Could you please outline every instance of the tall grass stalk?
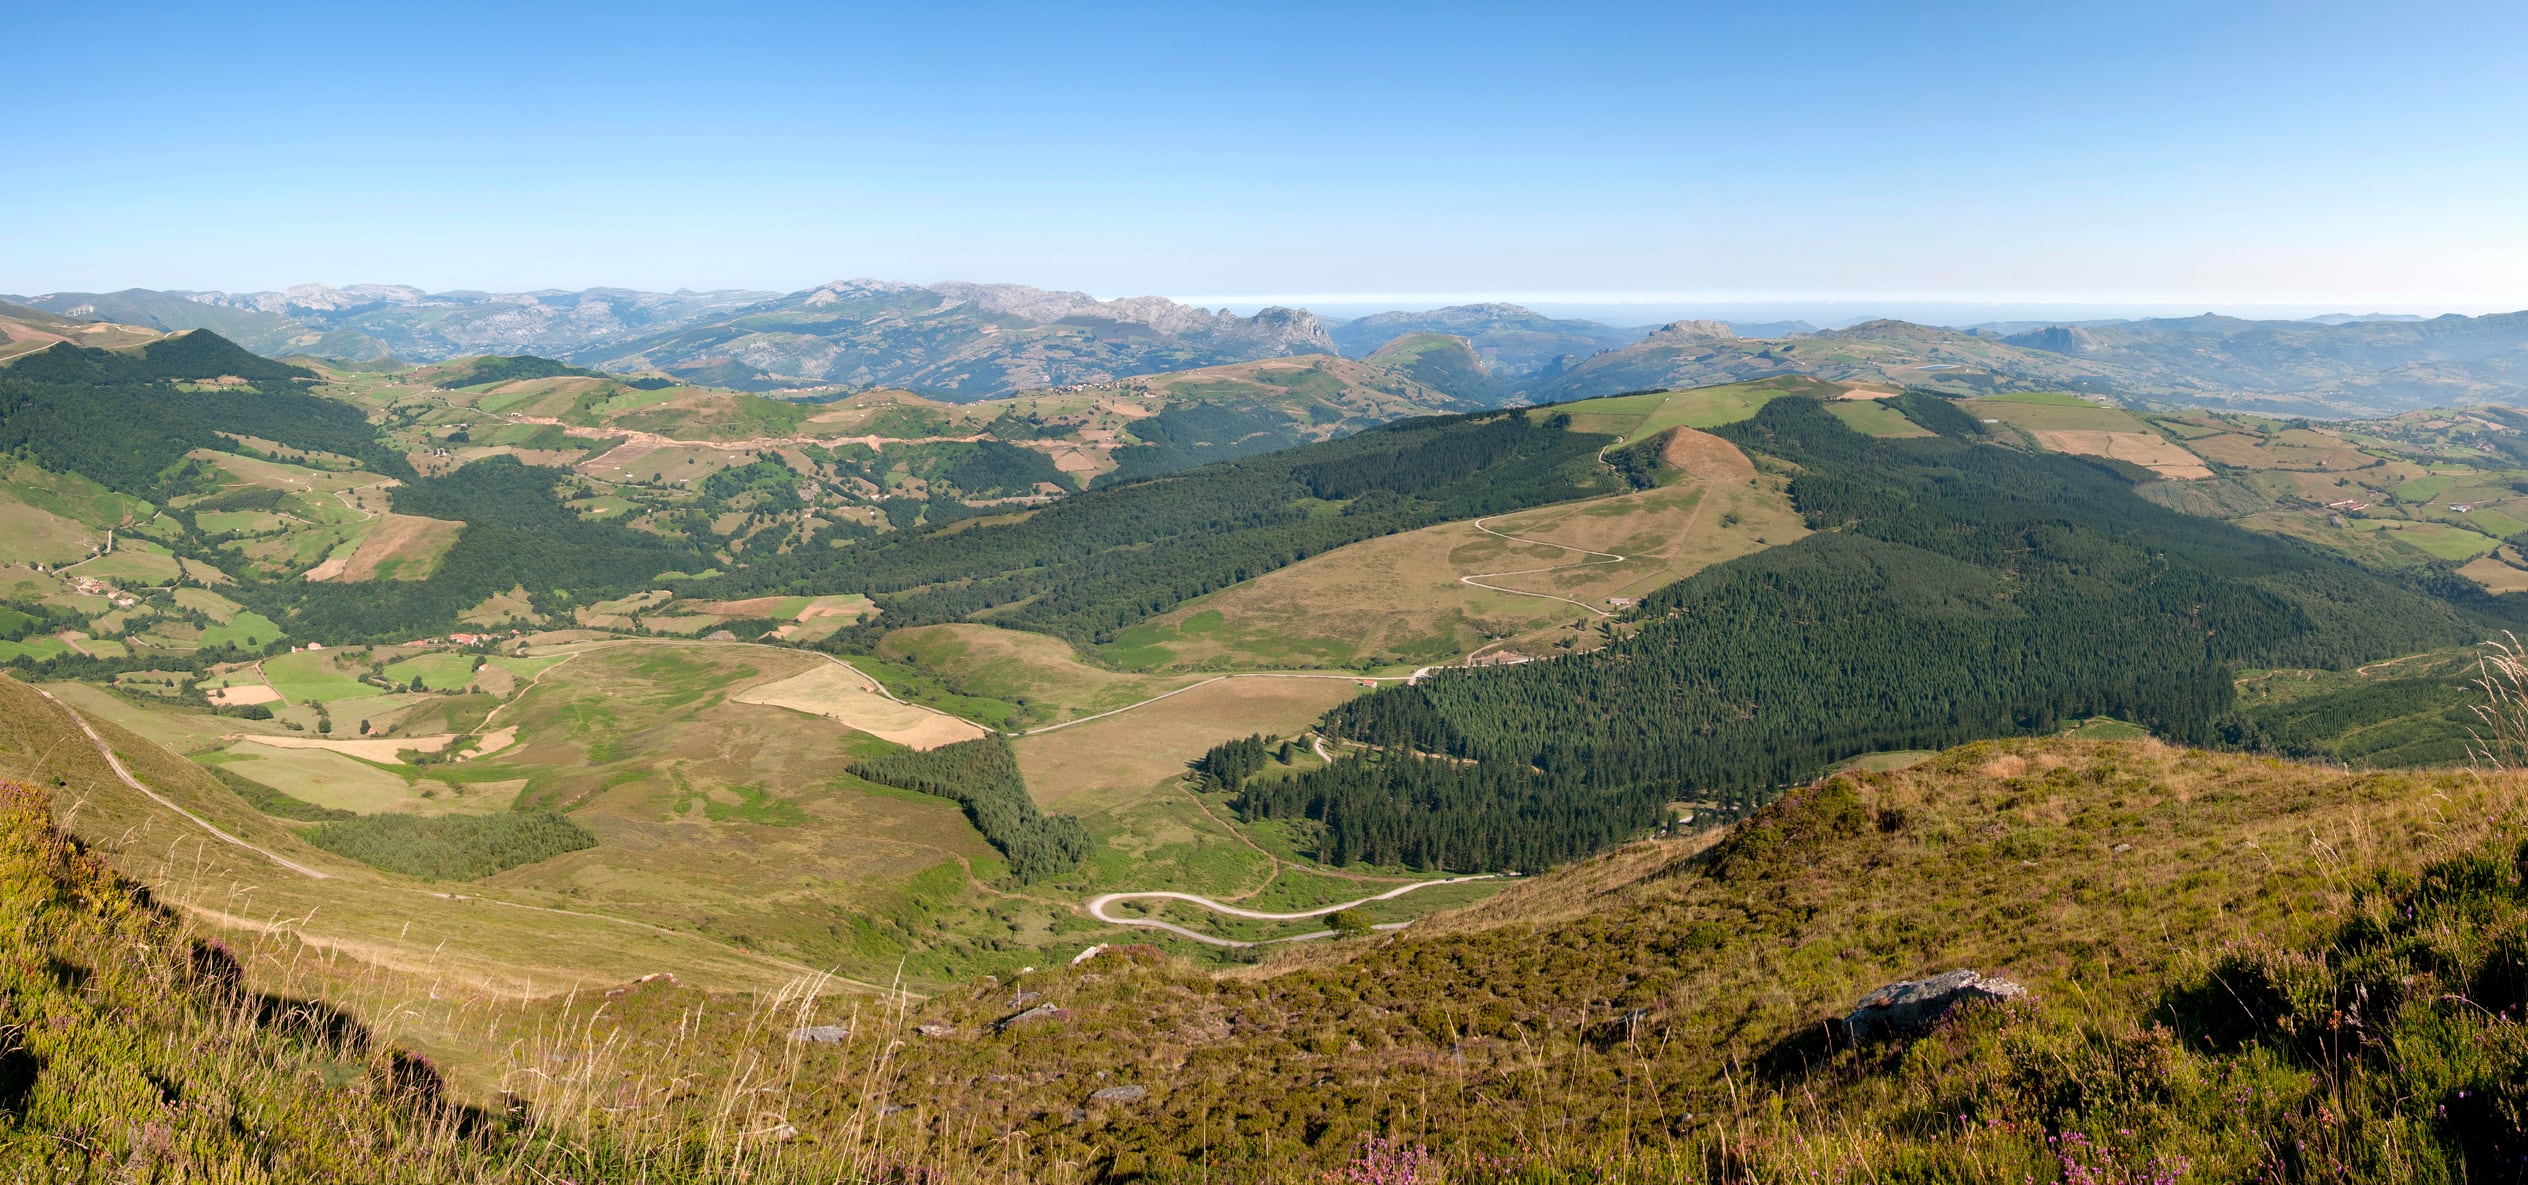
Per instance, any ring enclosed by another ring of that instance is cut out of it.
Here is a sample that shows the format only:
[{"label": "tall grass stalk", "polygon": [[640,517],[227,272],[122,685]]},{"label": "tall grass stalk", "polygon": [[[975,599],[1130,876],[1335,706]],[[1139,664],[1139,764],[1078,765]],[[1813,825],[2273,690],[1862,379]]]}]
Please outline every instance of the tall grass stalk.
[{"label": "tall grass stalk", "polygon": [[2528,766],[2528,646],[2506,630],[2503,639],[2486,643],[2479,658],[2479,674],[2474,684],[2483,694],[2484,702],[2471,706],[2480,726],[2470,729],[2470,757],[2477,767],[2492,770],[2515,770]]}]

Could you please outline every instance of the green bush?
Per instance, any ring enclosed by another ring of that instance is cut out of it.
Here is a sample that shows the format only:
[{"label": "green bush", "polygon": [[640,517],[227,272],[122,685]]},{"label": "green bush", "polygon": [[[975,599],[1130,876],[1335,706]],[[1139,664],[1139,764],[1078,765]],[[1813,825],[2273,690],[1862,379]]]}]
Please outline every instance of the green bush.
[{"label": "green bush", "polygon": [[597,837],[558,813],[543,811],[491,815],[426,817],[386,814],[329,822],[308,832],[308,839],[318,847],[393,872],[435,879],[470,880],[595,846]]}]

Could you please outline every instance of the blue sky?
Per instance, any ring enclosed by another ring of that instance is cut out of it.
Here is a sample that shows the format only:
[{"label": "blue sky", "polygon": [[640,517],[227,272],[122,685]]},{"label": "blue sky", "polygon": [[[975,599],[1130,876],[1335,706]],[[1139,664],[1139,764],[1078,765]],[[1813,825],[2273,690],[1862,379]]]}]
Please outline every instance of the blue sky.
[{"label": "blue sky", "polygon": [[1477,297],[1755,307],[1821,302],[2486,309],[2528,304],[2528,4],[1947,4],[1914,2],[1795,5],[385,5],[44,5],[0,17],[0,59],[16,118],[0,152],[0,291],[397,282],[433,288],[800,287],[845,276],[995,280],[1222,303],[1423,304]]}]

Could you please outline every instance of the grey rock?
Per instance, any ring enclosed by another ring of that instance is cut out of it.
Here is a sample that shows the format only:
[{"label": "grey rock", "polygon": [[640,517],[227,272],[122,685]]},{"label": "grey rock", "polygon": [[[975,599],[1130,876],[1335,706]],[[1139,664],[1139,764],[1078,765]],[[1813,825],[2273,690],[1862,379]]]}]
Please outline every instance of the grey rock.
[{"label": "grey rock", "polygon": [[1114,1102],[1133,1102],[1144,1098],[1148,1092],[1146,1087],[1141,1085],[1127,1085],[1102,1088],[1092,1093],[1091,1101]]},{"label": "grey rock", "polygon": [[1005,1018],[995,1023],[994,1028],[995,1033],[1004,1032],[1026,1024],[1055,1019],[1063,1015],[1061,1010],[1050,1004],[1041,1004]]},{"label": "grey rock", "polygon": [[914,1032],[918,1035],[931,1038],[943,1038],[953,1036],[956,1031],[954,1027],[946,1024],[938,1023],[924,1023],[914,1027]]},{"label": "grey rock", "polygon": [[848,1040],[851,1034],[847,1027],[834,1025],[818,1025],[796,1028],[789,1033],[789,1040],[796,1043],[839,1044]]},{"label": "grey rock", "polygon": [[1967,968],[1920,980],[1890,983],[1864,996],[1844,1021],[1845,1034],[1857,1044],[1895,1033],[1915,1031],[1931,1026],[1958,1004],[1977,1001],[1997,1002],[2026,996],[2026,990],[2014,982],[1985,976]]}]

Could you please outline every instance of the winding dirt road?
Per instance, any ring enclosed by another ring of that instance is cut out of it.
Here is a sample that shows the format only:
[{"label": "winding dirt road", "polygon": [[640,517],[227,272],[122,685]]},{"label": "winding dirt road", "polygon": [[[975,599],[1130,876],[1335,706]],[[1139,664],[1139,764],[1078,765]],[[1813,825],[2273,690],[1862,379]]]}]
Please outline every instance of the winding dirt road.
[{"label": "winding dirt road", "polygon": [[[27,685],[71,719],[123,784],[186,820],[218,840],[259,855],[275,865],[311,879],[330,879],[331,874],[299,863],[229,833],[161,795],[137,780],[80,712],[40,686]],[[415,889],[405,891],[438,899],[484,904],[627,926],[683,940],[694,940],[719,945],[716,941],[648,923],[602,914],[534,905],[481,896]],[[876,985],[757,952],[738,951],[743,956],[790,973],[816,976],[873,991],[888,990]]]},{"label": "winding dirt road", "polygon": [[[1131,918],[1112,916],[1106,912],[1107,907],[1123,900],[1157,899],[1186,901],[1227,916],[1270,921],[1304,920],[1374,902],[1392,899],[1424,888],[1500,878],[1505,874],[1484,874],[1408,884],[1376,895],[1309,910],[1283,913],[1248,910],[1191,894],[1172,891],[1109,892],[1090,899],[1086,905],[1091,916],[1105,923],[1163,930],[1202,943],[1223,947],[1242,948],[1330,937],[1338,932],[1326,930],[1259,941],[1233,940],[1205,934],[1153,918]],[[1408,923],[1386,923],[1372,927],[1381,930],[1401,929]]]},{"label": "winding dirt road", "polygon": [[229,833],[155,792],[134,777],[102,738],[80,713],[42,687],[29,684],[30,688],[62,710],[86,737],[121,782],[166,809],[184,818],[223,842],[255,853],[277,865],[311,879],[329,879],[329,874],[293,861]]},{"label": "winding dirt road", "polygon": [[1035,736],[1118,715],[1225,680],[1260,678],[1332,679],[1354,682],[1412,682],[1433,668],[1426,667],[1408,676],[1376,676],[1345,674],[1290,672],[1241,672],[1216,676],[1118,708],[1068,721],[1011,733],[1012,736]]},{"label": "winding dirt road", "polygon": [[1547,573],[1582,567],[1626,562],[1629,557],[1554,542],[1522,538],[1495,531],[1485,525],[1487,519],[1477,518],[1470,523],[1477,531],[1513,542],[1552,547],[1604,558],[1523,570],[1482,573],[1459,577],[1459,583],[1516,596],[1527,596],[1555,600],[1582,608],[1602,618],[1614,615],[1584,602],[1554,594],[1509,588],[1483,582],[1490,578]]}]

